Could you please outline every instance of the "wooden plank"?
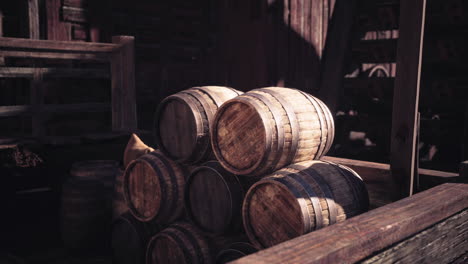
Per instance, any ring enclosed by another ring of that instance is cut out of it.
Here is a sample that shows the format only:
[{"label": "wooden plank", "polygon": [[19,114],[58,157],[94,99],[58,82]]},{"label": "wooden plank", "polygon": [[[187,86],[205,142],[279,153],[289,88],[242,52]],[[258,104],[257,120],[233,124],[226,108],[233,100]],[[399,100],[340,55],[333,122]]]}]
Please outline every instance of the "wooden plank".
[{"label": "wooden plank", "polygon": [[451,263],[465,253],[468,248],[468,210],[465,210],[435,225],[410,238],[396,244],[378,254],[361,262],[366,264],[375,263],[393,263],[397,262],[402,263]]},{"label": "wooden plank", "polygon": [[45,0],[45,5],[47,21],[47,39],[52,40],[71,40],[70,35],[71,37],[70,30],[70,23],[64,22],[61,19],[61,15],[60,15],[62,0]]},{"label": "wooden plank", "polygon": [[29,32],[29,38],[32,39],[39,39],[40,37],[39,13],[39,6],[38,1],[40,0],[27,0],[28,2],[28,12]]},{"label": "wooden plank", "polygon": [[81,60],[104,61],[109,61],[109,56],[105,54],[95,53],[70,53],[48,52],[26,51],[18,51],[2,50],[0,52],[0,56],[9,57],[33,58],[54,59],[58,59]]},{"label": "wooden plank", "polygon": [[19,67],[0,67],[0,78],[32,78],[35,70],[36,70],[45,78],[72,78],[95,79],[110,79],[110,74],[108,70],[100,69],[82,69],[76,68],[71,69],[63,68],[41,68]]},{"label": "wooden plank", "polygon": [[[73,113],[96,112],[101,112],[110,111],[111,108],[109,103],[81,103],[79,104],[52,104],[42,105],[40,109],[41,112],[50,114],[55,113]],[[35,108],[31,105],[16,105],[12,106],[0,106],[0,117],[6,117],[24,115],[31,115]]]},{"label": "wooden plank", "polygon": [[343,81],[345,61],[349,51],[350,41],[355,10],[356,8],[356,0],[336,0],[332,19],[327,36],[322,63],[320,87],[318,95],[325,103],[334,115],[338,105],[338,100],[341,90]]},{"label": "wooden plank", "polygon": [[64,21],[80,23],[86,23],[88,20],[87,16],[87,12],[85,9],[81,8],[65,6],[62,6],[62,9],[61,9]]},{"label": "wooden plank", "polygon": [[[368,190],[370,202],[370,208],[376,208],[394,202],[394,193],[397,188],[391,175],[389,164],[380,163],[349,159],[325,156],[320,159],[332,162],[347,166],[356,171],[363,179]],[[419,168],[419,172],[422,182],[431,187],[435,185],[450,181],[455,181],[459,180],[458,174],[456,173],[432,170],[424,169]]]},{"label": "wooden plank", "polygon": [[343,222],[309,233],[230,263],[343,263],[354,263],[372,255],[394,244],[410,237],[459,212],[468,208],[468,184],[459,184],[447,183],[398,201],[354,217]]},{"label": "wooden plank", "polygon": [[134,37],[128,36],[114,36],[111,41],[120,45],[121,49],[119,53],[114,54],[111,61],[112,105],[112,127],[113,131],[134,131],[137,127],[136,103],[135,86],[135,73],[134,50]]},{"label": "wooden plank", "polygon": [[33,49],[39,51],[74,52],[101,53],[109,53],[117,51],[120,47],[118,45],[109,43],[96,43],[86,42],[66,41],[44,40],[36,40],[20,38],[10,38],[2,37],[0,40],[0,47],[10,48],[15,49]]},{"label": "wooden plank", "polygon": [[396,199],[406,197],[413,194],[413,189],[415,160],[417,115],[419,103],[419,92],[424,30],[425,12],[426,0],[416,0],[414,1],[401,1],[400,6],[400,25],[399,38],[397,48],[397,69],[393,100],[391,143],[391,151],[390,160],[392,176],[399,187],[399,192],[396,192]]},{"label": "wooden plank", "polygon": [[[2,11],[0,9],[0,38],[3,37],[3,22],[4,16]],[[5,61],[3,56],[0,56],[0,65],[5,65]]]},{"label": "wooden plank", "polygon": [[6,117],[23,115],[30,114],[31,110],[32,112],[32,107],[29,105],[16,105],[12,106],[0,106],[0,117]]}]

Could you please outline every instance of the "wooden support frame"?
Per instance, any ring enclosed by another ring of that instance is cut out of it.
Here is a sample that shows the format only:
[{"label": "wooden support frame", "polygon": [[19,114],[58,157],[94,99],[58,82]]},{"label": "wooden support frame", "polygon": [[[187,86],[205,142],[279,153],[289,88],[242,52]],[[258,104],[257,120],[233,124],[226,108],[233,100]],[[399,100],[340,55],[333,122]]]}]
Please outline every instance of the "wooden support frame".
[{"label": "wooden support frame", "polygon": [[415,0],[411,1],[400,1],[400,23],[399,38],[397,46],[397,68],[393,99],[390,166],[391,165],[392,176],[398,188],[395,192],[395,200],[412,195],[414,190],[415,168],[416,156],[417,120],[419,101],[419,91],[421,72],[422,57],[425,17],[426,0]]},{"label": "wooden support frame", "polygon": [[[441,247],[447,259],[458,257],[452,254],[461,254],[468,244],[466,225],[462,225],[468,220],[468,184],[461,184],[447,183],[428,190],[349,219],[345,221],[299,237],[251,255],[242,258],[231,263],[320,263],[353,263],[365,260],[375,256],[386,257],[379,254],[383,249],[394,249],[394,256],[398,257],[401,252],[406,258],[419,259],[427,257],[426,262],[437,263],[442,263],[435,261],[440,253],[428,255],[434,247],[422,247],[416,246],[400,249],[393,246],[399,242],[407,242],[415,238],[420,240],[421,234],[427,238],[427,230],[431,230],[430,239],[426,240],[426,244],[431,244]],[[461,238],[456,246],[452,244],[453,237],[447,237],[445,230],[436,226],[442,221],[447,224],[454,221],[466,230],[460,233]]]},{"label": "wooden support frame", "polygon": [[[14,38],[0,38],[0,57],[43,58],[101,61],[110,63],[110,74],[101,70],[97,71],[94,75],[100,78],[109,76],[111,80],[111,89],[112,132],[131,132],[137,129],[136,103],[135,92],[134,51],[134,36],[116,36],[113,44],[41,40]],[[31,106],[0,106],[0,116],[14,116],[28,114],[33,114],[33,137],[46,137],[42,123],[42,114],[58,111],[93,111],[100,110],[105,111],[109,109],[107,106],[94,104],[68,105],[61,107],[56,107],[49,105],[44,105],[43,93],[40,82],[43,75],[54,74],[64,78],[68,76],[73,77],[78,77],[86,73],[87,69],[60,70],[33,65],[33,67],[20,68],[16,67],[0,67],[0,77],[27,77],[32,79]]]}]

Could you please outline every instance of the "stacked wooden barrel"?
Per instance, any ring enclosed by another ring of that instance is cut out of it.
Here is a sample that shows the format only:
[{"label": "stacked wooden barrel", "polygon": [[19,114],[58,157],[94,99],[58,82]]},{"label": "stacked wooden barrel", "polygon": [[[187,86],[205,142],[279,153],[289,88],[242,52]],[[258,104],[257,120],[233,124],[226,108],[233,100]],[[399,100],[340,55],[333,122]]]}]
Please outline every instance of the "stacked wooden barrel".
[{"label": "stacked wooden barrel", "polygon": [[[368,200],[366,189],[361,179],[355,172],[343,166],[318,160],[330,149],[334,135],[333,116],[322,101],[306,93],[295,89],[272,87],[257,89],[244,93],[225,87],[207,86],[191,88],[168,97],[161,102],[156,113],[154,131],[157,145],[156,150],[145,147],[136,147],[137,152],[126,153],[126,167],[122,177],[122,191],[129,214],[119,218],[114,222],[113,243],[116,257],[123,263],[145,263],[224,263],[292,238],[344,220],[367,210]],[[126,250],[118,250],[126,245],[125,238],[130,242],[130,251],[123,254],[129,257],[118,257]]]}]

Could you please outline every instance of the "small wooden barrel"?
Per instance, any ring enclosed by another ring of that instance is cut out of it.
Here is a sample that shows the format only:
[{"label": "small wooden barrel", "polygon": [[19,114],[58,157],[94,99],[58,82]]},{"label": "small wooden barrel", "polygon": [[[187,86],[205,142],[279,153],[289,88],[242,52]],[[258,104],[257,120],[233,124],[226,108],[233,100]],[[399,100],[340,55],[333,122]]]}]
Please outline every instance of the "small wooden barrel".
[{"label": "small wooden barrel", "polygon": [[240,229],[242,223],[241,216],[241,210],[244,193],[243,186],[237,177],[223,169],[217,161],[209,161],[192,171],[186,185],[185,202],[186,213],[190,220],[198,226],[203,231],[216,234],[231,233]]},{"label": "small wooden barrel", "polygon": [[107,245],[107,239],[110,228],[112,209],[113,184],[118,170],[118,162],[110,160],[89,160],[74,163],[70,171],[70,177],[63,186],[62,190],[61,213],[61,233],[63,241],[68,248],[75,249],[87,249],[95,247],[99,248]]},{"label": "small wooden barrel", "polygon": [[130,211],[137,219],[144,222],[155,221],[162,224],[170,223],[180,217],[183,214],[184,192],[187,171],[157,150],[156,151],[146,154],[131,162],[127,167],[124,174],[124,196]]},{"label": "small wooden barrel", "polygon": [[156,113],[155,122],[155,140],[158,147],[161,151],[169,157],[179,162],[187,164],[195,164],[208,159],[212,154],[209,136],[209,131],[215,114],[217,110],[224,102],[243,93],[228,87],[212,86],[205,86],[203,87],[196,87],[185,90],[165,98],[160,104]]},{"label": "small wooden barrel", "polygon": [[222,250],[217,254],[215,263],[218,264],[224,264],[235,260],[254,253],[258,251],[259,250],[252,245],[252,244],[244,242],[237,242],[230,245],[225,249]]},{"label": "small wooden barrel", "polygon": [[126,213],[115,220],[112,225],[112,251],[113,263],[120,264],[144,264],[146,255],[146,247],[149,240],[155,234],[160,231],[160,226],[152,225],[136,220],[130,213]]},{"label": "small wooden barrel", "polygon": [[129,209],[126,203],[124,195],[123,182],[124,175],[124,171],[120,169],[119,168],[114,185],[114,191],[113,198],[112,211],[113,219],[115,219],[127,212],[129,211]]},{"label": "small wooden barrel", "polygon": [[217,112],[211,130],[212,147],[218,161],[229,171],[237,175],[257,176],[266,174],[292,163],[319,158],[327,152],[331,146],[334,136],[334,125],[333,116],[322,101],[306,93],[295,89],[272,87],[256,89],[228,101],[221,106]]},{"label": "small wooden barrel", "polygon": [[147,256],[147,264],[166,263],[177,263],[206,264],[212,263],[213,261],[208,242],[194,226],[184,222],[178,222],[170,226],[154,236],[150,241],[148,245]]},{"label": "small wooden barrel", "polygon": [[366,211],[369,203],[366,188],[360,177],[352,170],[344,166],[321,161],[306,161],[291,165],[274,173],[270,176],[262,179],[251,187],[246,195],[243,206],[243,221],[245,229],[250,241],[257,247],[266,248],[315,230],[341,221]]}]

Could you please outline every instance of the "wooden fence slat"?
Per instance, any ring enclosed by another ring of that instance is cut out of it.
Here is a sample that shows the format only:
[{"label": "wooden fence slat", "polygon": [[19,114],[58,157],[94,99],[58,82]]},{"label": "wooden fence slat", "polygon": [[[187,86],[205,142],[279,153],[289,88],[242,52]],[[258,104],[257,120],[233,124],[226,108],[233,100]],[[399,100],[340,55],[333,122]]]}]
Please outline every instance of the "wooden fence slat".
[{"label": "wooden fence slat", "polygon": [[310,233],[242,258],[230,263],[267,263],[271,264],[280,263],[353,263],[360,261],[396,243],[413,236],[447,218],[468,208],[468,184],[461,184],[447,183],[368,212],[354,217],[347,220]]},{"label": "wooden fence slat", "polygon": [[20,67],[0,67],[0,78],[32,78],[35,70],[37,70],[42,74],[44,78],[50,77],[59,78],[75,78],[106,79],[110,78],[110,74],[108,70],[100,69],[79,69],[75,68],[71,69],[63,68],[42,68]]},{"label": "wooden fence slat", "polygon": [[392,176],[399,188],[394,199],[398,199],[412,195],[414,187],[415,153],[417,126],[417,117],[419,101],[419,92],[424,31],[426,0],[415,0],[413,1],[401,1],[400,6],[400,23],[399,38],[397,46],[397,68],[393,99],[392,121],[391,144],[391,150],[390,161]]},{"label": "wooden fence slat", "polygon": [[102,61],[107,61],[110,59],[105,54],[93,53],[70,53],[48,52],[26,51],[16,51],[4,50],[0,52],[0,56],[9,57],[32,58],[55,59],[83,60]]},{"label": "wooden fence slat", "polygon": [[26,39],[22,38],[14,38],[0,37],[0,47],[19,49],[33,49],[38,51],[42,50],[47,51],[69,51],[95,53],[108,53],[117,51],[120,48],[119,45],[107,43],[97,43],[87,42],[67,41],[43,40]]}]

